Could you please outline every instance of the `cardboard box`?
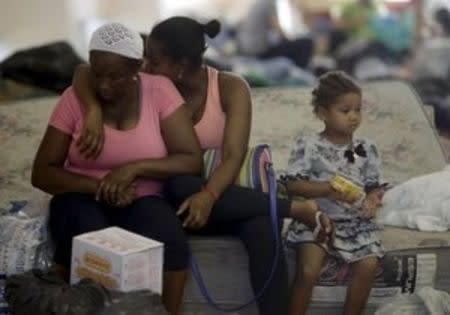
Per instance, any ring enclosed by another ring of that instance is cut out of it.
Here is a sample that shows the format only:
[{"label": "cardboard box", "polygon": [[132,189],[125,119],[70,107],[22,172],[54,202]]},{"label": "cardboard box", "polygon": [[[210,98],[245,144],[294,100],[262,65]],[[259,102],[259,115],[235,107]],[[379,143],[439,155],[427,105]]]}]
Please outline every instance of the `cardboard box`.
[{"label": "cardboard box", "polygon": [[163,252],[163,244],[159,242],[136,234],[117,227],[113,227],[76,236],[73,240],[72,258],[71,269],[71,284],[77,283],[83,278],[89,278],[101,283],[107,288],[119,290],[125,292],[143,289],[149,289],[156,293],[162,294]]}]

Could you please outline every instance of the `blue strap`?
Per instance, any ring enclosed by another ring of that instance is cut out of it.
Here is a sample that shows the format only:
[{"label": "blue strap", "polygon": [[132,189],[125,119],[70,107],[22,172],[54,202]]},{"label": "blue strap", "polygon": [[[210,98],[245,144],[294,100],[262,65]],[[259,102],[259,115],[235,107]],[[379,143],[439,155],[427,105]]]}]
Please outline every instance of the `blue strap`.
[{"label": "blue strap", "polygon": [[266,163],[266,169],[268,176],[270,204],[270,213],[274,238],[276,243],[275,249],[274,262],[273,262],[270,274],[262,289],[250,300],[242,305],[231,308],[223,308],[216,303],[211,296],[206,286],[195,258],[191,255],[190,259],[191,265],[191,270],[194,277],[202,294],[205,298],[210,306],[219,311],[226,313],[237,312],[256,302],[258,298],[260,298],[270,283],[276,270],[280,254],[279,227],[278,217],[277,213],[276,182],[275,172],[274,171],[271,163]]}]

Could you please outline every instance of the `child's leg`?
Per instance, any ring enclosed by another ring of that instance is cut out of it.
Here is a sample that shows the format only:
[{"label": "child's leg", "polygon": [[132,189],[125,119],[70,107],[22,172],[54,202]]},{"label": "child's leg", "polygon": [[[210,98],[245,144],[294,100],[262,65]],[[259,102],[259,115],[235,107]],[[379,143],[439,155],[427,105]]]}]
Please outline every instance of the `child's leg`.
[{"label": "child's leg", "polygon": [[357,262],[352,265],[352,278],[349,284],[344,308],[344,315],[362,314],[371,290],[375,277],[379,262],[377,257],[367,257]]},{"label": "child's leg", "polygon": [[290,315],[301,315],[306,313],[311,297],[313,288],[319,277],[322,266],[327,254],[323,248],[313,243],[299,245],[298,254],[298,261],[297,270],[292,289],[290,303]]}]

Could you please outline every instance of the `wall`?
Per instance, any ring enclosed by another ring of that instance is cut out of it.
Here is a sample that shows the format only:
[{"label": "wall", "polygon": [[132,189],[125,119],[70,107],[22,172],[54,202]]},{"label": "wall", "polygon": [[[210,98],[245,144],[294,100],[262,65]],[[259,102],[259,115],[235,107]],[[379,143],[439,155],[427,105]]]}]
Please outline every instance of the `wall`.
[{"label": "wall", "polygon": [[51,41],[64,39],[70,42],[81,55],[85,57],[88,39],[91,33],[97,26],[105,21],[115,21],[124,23],[142,32],[148,32],[152,24],[165,17],[175,14],[190,14],[197,17],[213,18],[219,18],[233,24],[243,16],[251,3],[258,0],[0,0],[0,60],[10,53],[16,50],[46,43]]},{"label": "wall", "polygon": [[68,18],[66,7],[67,1],[49,0],[0,0],[0,44],[3,48],[5,54],[6,50],[23,48],[48,42],[54,40],[67,38],[69,34],[69,29],[66,22]]}]

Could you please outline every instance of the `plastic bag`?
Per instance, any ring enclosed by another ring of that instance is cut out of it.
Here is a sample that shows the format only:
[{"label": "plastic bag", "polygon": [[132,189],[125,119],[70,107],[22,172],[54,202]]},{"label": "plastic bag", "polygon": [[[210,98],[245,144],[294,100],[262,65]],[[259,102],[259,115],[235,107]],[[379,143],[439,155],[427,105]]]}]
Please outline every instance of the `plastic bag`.
[{"label": "plastic bag", "polygon": [[436,290],[430,287],[423,287],[415,294],[403,296],[386,305],[382,306],[376,311],[375,315],[417,315],[415,314],[443,315],[450,314],[450,296],[447,292]]},{"label": "plastic bag", "polygon": [[47,218],[41,216],[33,219],[23,218],[17,216],[9,215],[7,216],[0,216],[0,244],[3,244],[0,248],[0,274],[11,275],[24,272],[33,268],[40,268],[44,269],[51,265],[52,249],[47,229]]},{"label": "plastic bag", "polygon": [[74,285],[67,284],[53,273],[39,270],[33,270],[26,273],[9,277],[6,282],[6,298],[14,314],[19,315],[45,315],[49,314],[62,315],[161,315],[167,314],[161,302],[160,296],[153,294],[149,290],[125,293],[114,291],[109,291],[99,284],[89,279],[84,279]]},{"label": "plastic bag", "polygon": [[78,284],[71,287],[54,274],[45,272],[38,270],[33,270],[24,274],[20,274],[9,277],[6,282],[6,286],[5,295],[12,311],[18,315],[27,315],[31,314],[38,315],[52,314],[65,315],[85,315],[98,313],[102,308],[107,297],[107,292],[99,285],[90,280],[83,280]]},{"label": "plastic bag", "polygon": [[49,207],[50,201],[52,196],[38,189],[33,188],[30,199],[28,201],[21,210],[22,212],[30,218],[47,217],[49,212]]},{"label": "plastic bag", "polygon": [[450,184],[450,167],[448,166],[442,171],[413,178],[387,191],[383,199],[383,207],[379,210],[378,221],[382,224],[418,229],[422,231],[434,231],[438,232],[447,231],[450,227]]}]

